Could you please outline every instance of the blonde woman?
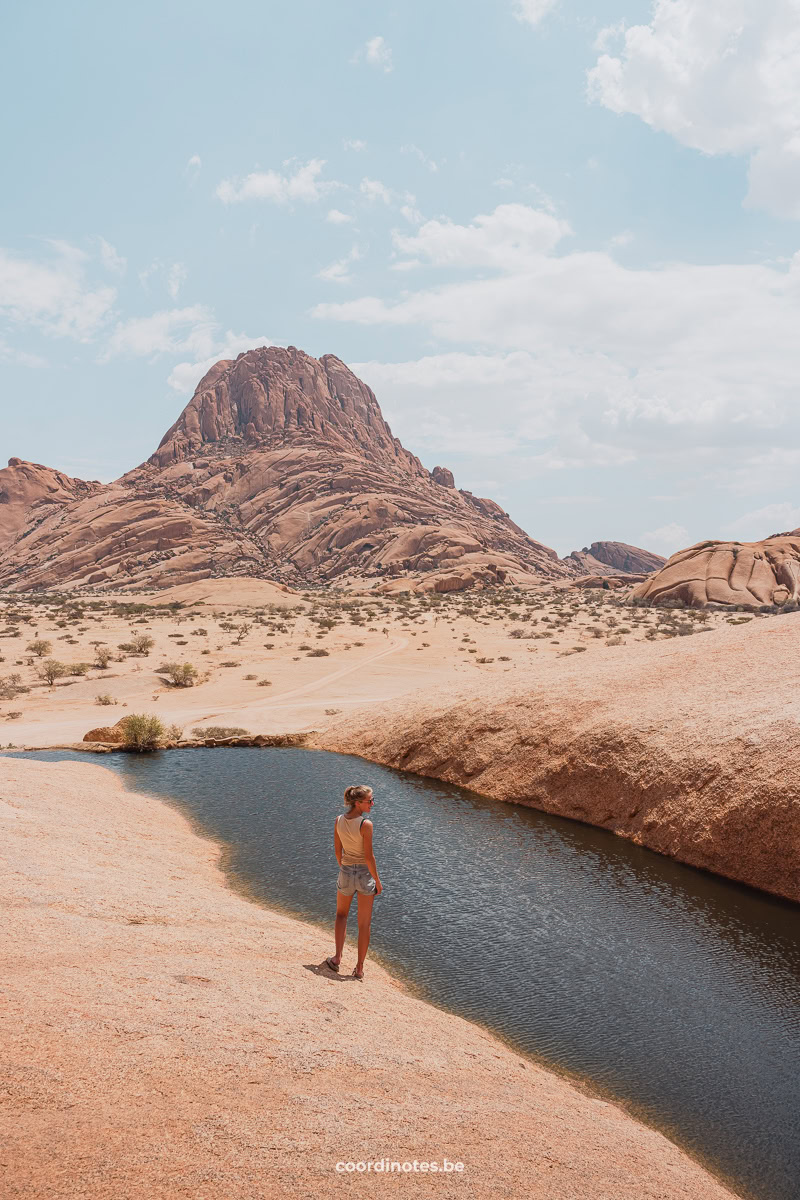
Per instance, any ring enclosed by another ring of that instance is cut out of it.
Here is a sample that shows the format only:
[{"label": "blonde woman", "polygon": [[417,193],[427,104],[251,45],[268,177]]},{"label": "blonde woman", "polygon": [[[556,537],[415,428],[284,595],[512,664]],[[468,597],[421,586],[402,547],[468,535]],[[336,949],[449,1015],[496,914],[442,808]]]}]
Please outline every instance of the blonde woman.
[{"label": "blonde woman", "polygon": [[334,830],[334,849],[340,869],[337,884],[337,909],[335,921],[335,955],[326,959],[326,965],[338,974],[345,941],[348,915],[353,895],[358,892],[358,957],[352,976],[361,981],[365,975],[363,969],[369,943],[374,898],[382,892],[373,849],[373,824],[369,816],[375,804],[371,787],[362,785],[349,786],[344,793],[345,812],[337,817]]}]

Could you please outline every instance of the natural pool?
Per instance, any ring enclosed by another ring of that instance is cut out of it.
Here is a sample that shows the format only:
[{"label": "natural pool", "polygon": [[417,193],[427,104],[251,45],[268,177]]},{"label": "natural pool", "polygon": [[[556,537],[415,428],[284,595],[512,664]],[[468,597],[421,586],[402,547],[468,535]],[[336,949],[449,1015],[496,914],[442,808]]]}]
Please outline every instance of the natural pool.
[{"label": "natural pool", "polygon": [[[92,760],[122,775],[128,787],[173,800],[212,835],[228,844],[227,869],[256,898],[329,926],[320,936],[320,961],[331,951],[336,871],[332,829],[346,784],[365,781],[375,789],[375,852],[386,891],[375,903],[372,949],[437,1004],[484,1023],[524,1050],[583,1077],[693,1153],[740,1191],[763,1200],[799,1200],[800,1182],[800,908],[693,870],[597,829],[486,799],[458,788],[339,755],[296,749],[215,748],[142,756],[115,754]],[[86,759],[86,755],[53,751],[27,756],[42,760]],[[355,961],[352,939],[344,963]]]}]

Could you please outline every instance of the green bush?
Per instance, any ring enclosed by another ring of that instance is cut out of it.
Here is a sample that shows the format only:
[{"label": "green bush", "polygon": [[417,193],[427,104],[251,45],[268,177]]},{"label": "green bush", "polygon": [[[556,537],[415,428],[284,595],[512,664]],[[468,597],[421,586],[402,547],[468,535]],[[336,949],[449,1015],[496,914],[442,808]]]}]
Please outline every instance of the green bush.
[{"label": "green bush", "polygon": [[158,749],[168,737],[168,731],[158,717],[145,714],[132,714],[126,717],[122,727],[123,733],[123,744],[127,748],[141,752],[150,752]]},{"label": "green bush", "polygon": [[39,669],[39,675],[52,687],[58,678],[62,677],[68,673],[68,669],[63,663],[51,658],[44,661]]},{"label": "green bush", "polygon": [[195,684],[198,674],[196,667],[190,663],[166,663],[162,669],[172,684],[177,687],[190,687]]},{"label": "green bush", "polygon": [[210,726],[205,728],[199,727],[195,727],[192,732],[197,739],[204,739],[208,738],[218,740],[235,736],[249,736],[249,731],[243,728],[239,727]]},{"label": "green bush", "polygon": [[52,644],[48,641],[40,639],[36,639],[27,645],[27,650],[40,658],[50,653],[52,649]]}]

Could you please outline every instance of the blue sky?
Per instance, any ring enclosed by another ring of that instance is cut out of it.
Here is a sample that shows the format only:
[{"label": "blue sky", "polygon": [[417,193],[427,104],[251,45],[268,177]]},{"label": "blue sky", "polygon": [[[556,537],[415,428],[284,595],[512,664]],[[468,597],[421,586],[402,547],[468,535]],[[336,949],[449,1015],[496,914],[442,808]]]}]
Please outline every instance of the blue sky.
[{"label": "blue sky", "polygon": [[402,3],[143,3],[129,8],[86,0],[73,7],[35,1],[5,15],[0,263],[0,455],[26,457],[86,478],[112,479],[150,455],[210,361],[268,341],[341,356],[373,387],[395,432],[428,465],[449,465],[459,485],[499,500],[530,533],[564,552],[606,537],[666,552],[706,537],[754,538],[799,525],[800,256],[800,13],[796,0],[599,0],[407,0]]}]

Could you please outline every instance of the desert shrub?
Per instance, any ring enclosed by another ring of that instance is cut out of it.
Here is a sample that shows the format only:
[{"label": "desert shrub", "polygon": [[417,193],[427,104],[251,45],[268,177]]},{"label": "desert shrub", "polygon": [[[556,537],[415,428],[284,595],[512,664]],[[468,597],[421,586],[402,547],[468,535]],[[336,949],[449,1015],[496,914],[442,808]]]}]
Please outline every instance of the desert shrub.
[{"label": "desert shrub", "polygon": [[310,645],[304,643],[304,644],[299,644],[298,649],[302,651],[308,651],[312,649]]},{"label": "desert shrub", "polygon": [[268,679],[262,679],[258,681],[258,686],[263,687],[272,686],[272,681]]},{"label": "desert shrub", "polygon": [[318,657],[329,656],[329,651],[319,647],[314,649],[309,650],[306,656],[309,657]]},{"label": "desert shrub", "polygon": [[199,739],[210,738],[216,740],[236,736],[250,736],[249,731],[241,727],[210,726],[205,728],[199,727],[194,727],[192,731],[195,737]]},{"label": "desert shrub", "polygon": [[51,658],[44,661],[41,665],[38,671],[39,676],[47,682],[50,686],[54,685],[57,679],[62,677],[68,673],[68,669],[66,665],[54,659]]},{"label": "desert shrub", "polygon": [[324,711],[326,715],[336,715],[342,711],[336,708],[326,708]]},{"label": "desert shrub", "polygon": [[220,664],[223,668],[235,668],[240,666],[240,662],[236,661],[227,661]]},{"label": "desert shrub", "polygon": [[495,659],[492,657],[479,657],[481,658],[476,658],[476,662],[485,664],[486,663],[492,663]]},{"label": "desert shrub", "polygon": [[21,711],[11,711],[6,714],[6,718],[9,720],[13,720],[18,719],[22,715]]},{"label": "desert shrub", "polygon": [[78,663],[69,664],[69,672],[71,675],[80,677],[85,676],[90,669],[90,664],[83,662]]},{"label": "desert shrub", "polygon": [[51,653],[52,647],[51,642],[40,639],[36,639],[27,645],[27,650],[36,656],[42,658],[46,655]]},{"label": "desert shrub", "polygon": [[97,647],[95,655],[95,664],[98,669],[107,669],[111,660],[111,654],[110,650],[104,647]]},{"label": "desert shrub", "polygon": [[150,752],[158,749],[168,737],[167,730],[159,718],[153,715],[141,714],[132,714],[126,718],[122,727],[123,733],[123,743],[125,747],[141,752]]},{"label": "desert shrub", "polygon": [[255,674],[248,674],[243,677],[247,681],[252,681],[257,679],[257,675]]},{"label": "desert shrub", "polygon": [[95,704],[102,706],[110,706],[116,704],[117,702],[109,693],[95,695]]},{"label": "desert shrub", "polygon": [[498,656],[498,661],[506,662],[511,660],[509,656]]},{"label": "desert shrub", "polygon": [[26,693],[31,689],[21,684],[21,677],[18,673],[14,673],[4,678],[0,678],[0,699],[7,700],[14,699],[18,694]]},{"label": "desert shrub", "polygon": [[177,687],[189,687],[195,684],[198,674],[196,667],[190,663],[176,663],[172,662],[166,664],[160,669],[165,673],[172,684]]}]

